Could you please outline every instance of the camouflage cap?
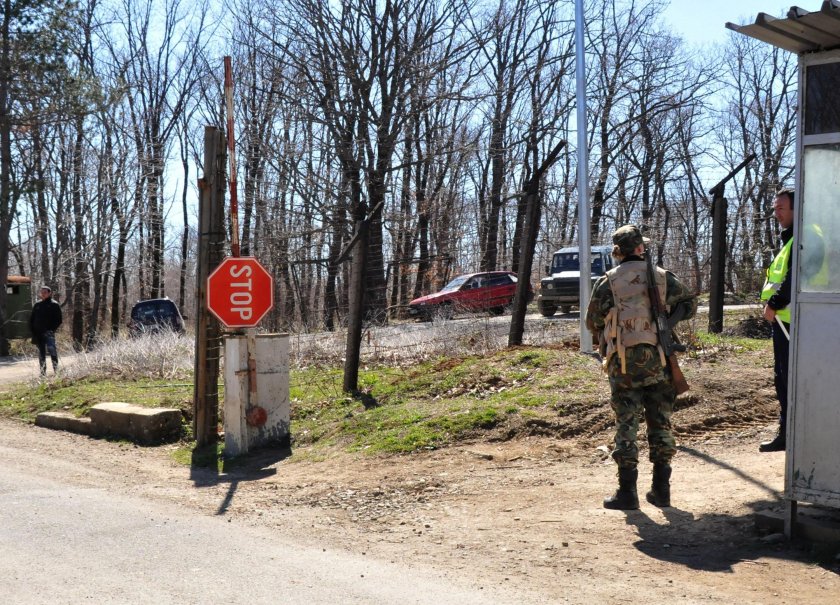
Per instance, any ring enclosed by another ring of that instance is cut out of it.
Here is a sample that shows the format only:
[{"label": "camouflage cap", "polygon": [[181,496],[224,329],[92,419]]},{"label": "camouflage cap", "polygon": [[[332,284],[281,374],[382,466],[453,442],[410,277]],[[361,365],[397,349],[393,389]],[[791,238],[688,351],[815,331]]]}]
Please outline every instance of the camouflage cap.
[{"label": "camouflage cap", "polygon": [[623,250],[628,251],[632,251],[645,241],[640,230],[636,225],[624,225],[616,230],[613,234],[612,239],[613,243]]}]

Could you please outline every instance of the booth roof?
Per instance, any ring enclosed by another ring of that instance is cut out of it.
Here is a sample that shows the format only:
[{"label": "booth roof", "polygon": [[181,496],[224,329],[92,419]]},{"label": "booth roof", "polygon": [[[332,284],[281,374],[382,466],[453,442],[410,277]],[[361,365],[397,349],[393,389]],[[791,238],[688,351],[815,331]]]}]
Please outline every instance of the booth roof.
[{"label": "booth roof", "polygon": [[780,19],[762,12],[756,18],[755,23],[743,26],[727,22],[726,28],[770,44],[779,48],[798,54],[831,50],[840,47],[840,0],[824,0],[819,11],[810,12],[795,6],[788,11],[787,18]]}]

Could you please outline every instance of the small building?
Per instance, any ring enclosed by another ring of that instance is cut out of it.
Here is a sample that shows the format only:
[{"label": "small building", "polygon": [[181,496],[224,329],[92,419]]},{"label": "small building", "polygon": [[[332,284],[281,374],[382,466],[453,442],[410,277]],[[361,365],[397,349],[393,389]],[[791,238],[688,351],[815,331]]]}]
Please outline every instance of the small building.
[{"label": "small building", "polygon": [[[797,7],[790,8],[786,18],[776,18],[760,12],[753,24],[741,26],[727,23],[728,28],[798,55],[799,77],[797,131],[792,295],[791,345],[785,493],[788,502],[785,530],[790,537],[797,517],[797,502],[806,502],[840,509],[840,373],[831,364],[840,358],[840,341],[837,330],[840,325],[840,164],[840,0],[825,0],[818,11],[810,12]],[[828,272],[820,269],[826,257]]]},{"label": "small building", "polygon": [[27,339],[31,338],[29,322],[32,304],[31,278],[24,276],[8,276],[6,282],[6,305],[5,322],[2,327],[5,338],[10,339]]}]

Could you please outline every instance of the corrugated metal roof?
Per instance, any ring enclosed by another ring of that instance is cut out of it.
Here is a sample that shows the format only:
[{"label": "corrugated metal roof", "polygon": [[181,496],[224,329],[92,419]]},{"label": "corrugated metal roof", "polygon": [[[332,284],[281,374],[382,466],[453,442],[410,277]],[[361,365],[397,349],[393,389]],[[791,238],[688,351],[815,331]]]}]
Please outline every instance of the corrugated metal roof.
[{"label": "corrugated metal roof", "polygon": [[754,24],[744,25],[743,26],[727,22],[726,27],[732,30],[797,54],[830,50],[840,47],[840,0],[824,0],[819,11],[810,12],[795,6],[788,11],[787,18],[780,19],[765,13],[759,13]]}]

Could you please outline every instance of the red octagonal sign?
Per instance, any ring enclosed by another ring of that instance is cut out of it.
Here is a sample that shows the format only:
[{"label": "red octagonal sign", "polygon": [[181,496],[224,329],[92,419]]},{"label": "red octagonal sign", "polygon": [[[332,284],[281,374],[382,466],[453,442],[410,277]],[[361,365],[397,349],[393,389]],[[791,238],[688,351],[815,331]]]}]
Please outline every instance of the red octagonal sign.
[{"label": "red octagonal sign", "polygon": [[271,276],[261,264],[254,257],[227,257],[207,278],[207,307],[226,327],[255,327],[273,306],[273,281]]}]

